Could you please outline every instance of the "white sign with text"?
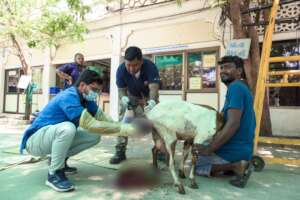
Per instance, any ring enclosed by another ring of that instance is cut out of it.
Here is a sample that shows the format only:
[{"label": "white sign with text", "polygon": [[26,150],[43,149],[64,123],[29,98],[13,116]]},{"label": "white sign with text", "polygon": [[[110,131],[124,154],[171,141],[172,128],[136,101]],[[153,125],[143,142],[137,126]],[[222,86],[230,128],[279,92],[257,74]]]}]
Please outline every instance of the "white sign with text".
[{"label": "white sign with text", "polygon": [[247,59],[249,55],[250,46],[251,42],[251,39],[247,38],[243,39],[241,39],[233,40],[229,41],[228,45],[226,49],[225,55],[228,56],[238,56],[243,59]]}]

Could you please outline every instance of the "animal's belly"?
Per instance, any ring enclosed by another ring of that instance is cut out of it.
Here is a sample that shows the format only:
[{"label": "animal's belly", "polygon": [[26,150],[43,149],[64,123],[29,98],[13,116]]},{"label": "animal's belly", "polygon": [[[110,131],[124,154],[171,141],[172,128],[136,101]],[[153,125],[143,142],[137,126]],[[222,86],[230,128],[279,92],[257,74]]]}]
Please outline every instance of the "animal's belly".
[{"label": "animal's belly", "polygon": [[191,140],[195,137],[195,133],[189,132],[179,132],[181,133],[176,132],[177,139],[180,140]]}]

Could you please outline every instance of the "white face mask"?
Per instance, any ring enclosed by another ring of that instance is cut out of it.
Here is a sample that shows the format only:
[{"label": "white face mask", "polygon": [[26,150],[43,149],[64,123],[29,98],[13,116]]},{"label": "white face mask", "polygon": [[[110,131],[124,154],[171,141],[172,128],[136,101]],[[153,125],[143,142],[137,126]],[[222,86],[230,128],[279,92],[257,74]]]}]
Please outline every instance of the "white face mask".
[{"label": "white face mask", "polygon": [[84,99],[86,99],[88,101],[96,101],[98,94],[95,92],[91,90],[87,93],[89,94],[83,94]]},{"label": "white face mask", "polygon": [[141,71],[140,73],[140,71],[136,73],[135,76],[137,78],[141,77],[140,76]]}]

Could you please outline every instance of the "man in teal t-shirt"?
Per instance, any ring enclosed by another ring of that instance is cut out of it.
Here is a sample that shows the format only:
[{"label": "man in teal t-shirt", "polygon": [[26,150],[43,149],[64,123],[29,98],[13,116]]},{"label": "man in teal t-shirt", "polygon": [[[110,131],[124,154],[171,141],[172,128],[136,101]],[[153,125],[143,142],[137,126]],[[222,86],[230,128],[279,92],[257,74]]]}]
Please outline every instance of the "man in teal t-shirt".
[{"label": "man in teal t-shirt", "polygon": [[197,145],[193,147],[193,151],[199,154],[197,164],[196,171],[197,175],[204,175],[208,176],[222,172],[232,171],[236,174],[236,178],[229,182],[232,184],[239,187],[244,187],[246,184],[251,172],[251,165],[249,161],[252,159],[254,135],[256,123],[255,120],[255,114],[253,108],[253,97],[246,81],[243,60],[236,56],[226,56],[219,62],[221,71],[221,80],[228,87],[224,106],[222,110],[224,117],[225,124],[221,130],[220,129],[208,147]]}]

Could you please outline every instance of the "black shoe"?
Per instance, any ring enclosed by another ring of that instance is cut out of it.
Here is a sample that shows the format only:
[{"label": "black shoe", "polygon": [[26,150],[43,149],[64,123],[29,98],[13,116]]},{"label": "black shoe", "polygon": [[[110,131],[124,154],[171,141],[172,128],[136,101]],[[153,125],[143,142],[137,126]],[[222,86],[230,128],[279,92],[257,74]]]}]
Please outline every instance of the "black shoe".
[{"label": "black shoe", "polygon": [[[66,158],[65,163],[65,167],[62,169],[66,175],[72,175],[77,173],[77,168],[68,166],[67,162],[68,158]],[[50,167],[51,161],[51,157],[49,157],[48,160],[48,164]]]},{"label": "black shoe", "polygon": [[111,163],[109,164],[118,164],[125,160],[126,160],[126,156],[125,151],[116,151],[115,155],[111,158],[109,162]]},{"label": "black shoe", "polygon": [[163,152],[158,152],[157,157],[158,160],[164,162],[166,162],[167,158],[166,159],[166,154],[162,153]]},{"label": "black shoe", "polygon": [[77,168],[75,167],[71,167],[67,165],[67,162],[65,162],[65,167],[63,169],[66,175],[72,175],[77,173]]}]

